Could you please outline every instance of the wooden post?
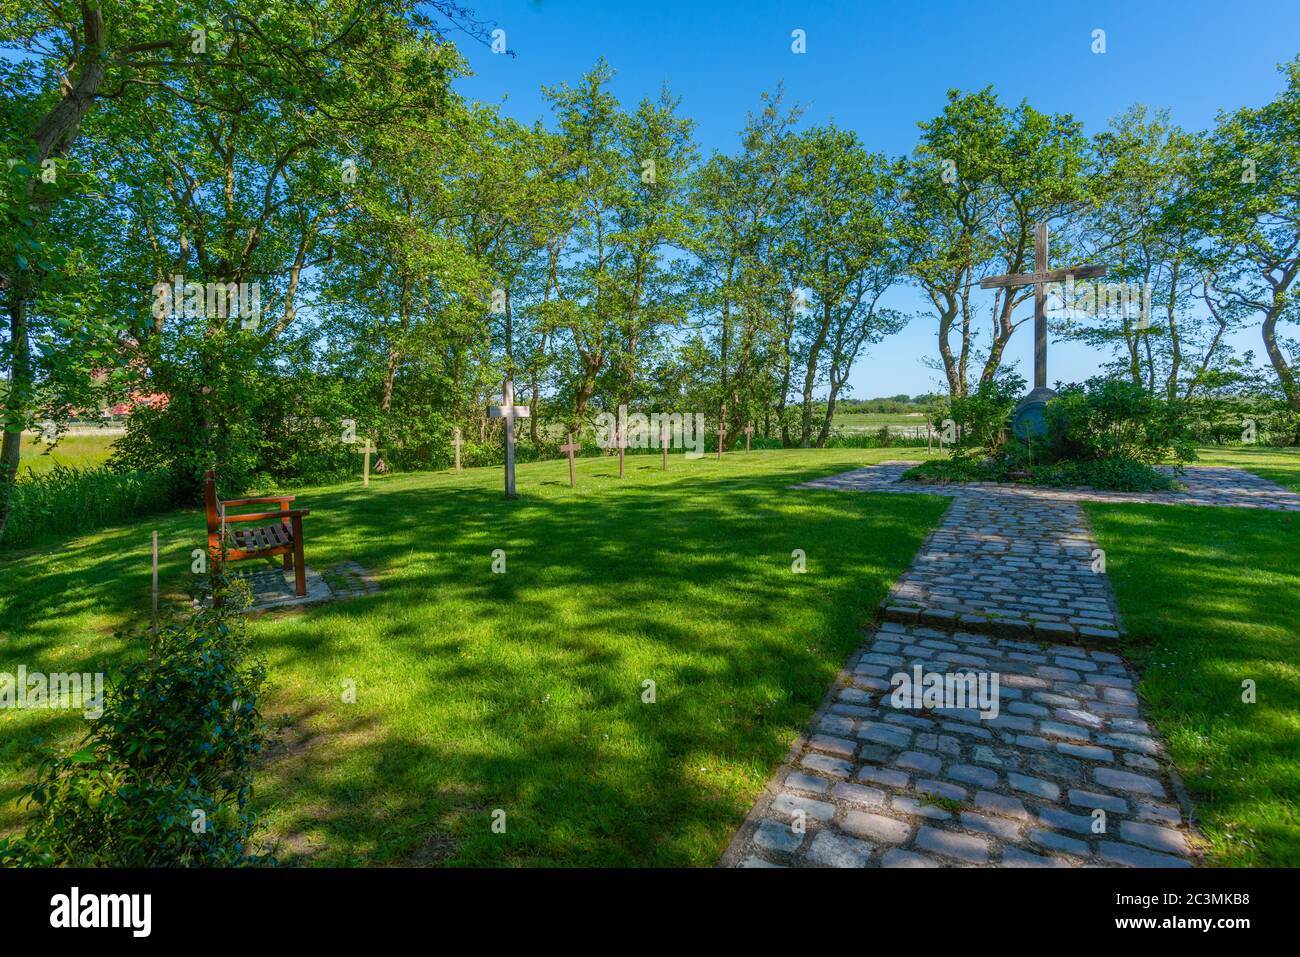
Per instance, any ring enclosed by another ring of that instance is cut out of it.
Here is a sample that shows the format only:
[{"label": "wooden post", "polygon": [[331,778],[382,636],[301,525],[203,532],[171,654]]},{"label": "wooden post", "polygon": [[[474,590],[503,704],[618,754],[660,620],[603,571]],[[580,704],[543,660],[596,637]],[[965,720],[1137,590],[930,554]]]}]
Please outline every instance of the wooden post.
[{"label": "wooden post", "polygon": [[363,477],[363,486],[368,488],[370,472],[370,458],[372,450],[371,441],[368,437],[365,441],[364,454]]},{"label": "wooden post", "polygon": [[627,444],[625,429],[625,424],[620,424],[615,426],[618,437],[617,440],[619,460],[619,478],[624,479],[624,467],[625,451]]},{"label": "wooden post", "polygon": [[461,459],[461,447],[463,443],[461,429],[457,426],[454,430],[454,438],[453,443],[455,447],[455,471],[459,472],[462,470]]},{"label": "wooden post", "polygon": [[662,455],[662,467],[665,471],[668,466],[668,449],[671,439],[671,427],[665,420],[661,424],[661,432],[660,439]]},{"label": "wooden post", "polygon": [[576,485],[574,456],[576,451],[580,450],[580,445],[574,443],[571,431],[568,435],[568,444],[560,447],[560,450],[567,453],[571,488]]},{"label": "wooden post", "polygon": [[723,455],[723,444],[726,432],[725,423],[725,404],[721,407],[718,430],[717,457],[720,462]]},{"label": "wooden post", "polygon": [[152,534],[152,607],[153,633],[157,637],[158,629],[158,537],[156,529]]},{"label": "wooden post", "polygon": [[927,454],[932,454],[933,450],[933,441],[932,424],[927,417]]}]

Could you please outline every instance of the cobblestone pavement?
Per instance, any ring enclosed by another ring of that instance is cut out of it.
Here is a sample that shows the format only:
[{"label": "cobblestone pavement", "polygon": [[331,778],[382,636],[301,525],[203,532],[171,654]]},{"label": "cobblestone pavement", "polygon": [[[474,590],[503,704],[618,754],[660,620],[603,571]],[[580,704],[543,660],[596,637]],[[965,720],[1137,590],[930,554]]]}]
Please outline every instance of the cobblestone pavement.
[{"label": "cobblestone pavement", "polygon": [[[1145,502],[1300,510],[1300,496],[1239,469],[1189,467],[1181,478],[1188,489],[1172,493],[1115,493],[990,484],[916,486],[897,483],[911,463],[891,462],[795,486],[799,488],[937,493],[956,500],[883,604],[885,621],[838,679],[812,723],[732,841],[721,862],[730,866],[1171,866],[1190,866],[1196,859],[1187,800],[1158,737],[1142,716],[1132,671],[1106,646],[1123,630],[1099,553],[1078,501]],[[930,702],[927,708],[895,707],[891,679],[897,674],[998,676],[997,709]]]},{"label": "cobblestone pavement", "polygon": [[[1141,716],[1131,673],[1115,653],[886,622],[840,677],[788,764],[783,765],[722,859],[730,866],[932,867],[937,866],[1189,866],[1194,859],[1188,822],[1177,800],[1161,743]],[[926,673],[998,673],[997,717],[984,717],[974,708],[905,709],[893,707],[890,676],[919,667]]]}]

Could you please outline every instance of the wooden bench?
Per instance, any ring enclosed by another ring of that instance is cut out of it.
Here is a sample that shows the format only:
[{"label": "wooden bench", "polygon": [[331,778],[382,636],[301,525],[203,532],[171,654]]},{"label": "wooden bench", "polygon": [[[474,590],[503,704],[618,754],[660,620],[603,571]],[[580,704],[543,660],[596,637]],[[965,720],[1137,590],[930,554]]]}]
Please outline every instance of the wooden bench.
[{"label": "wooden bench", "polygon": [[[213,562],[221,563],[224,543],[224,560],[233,561],[282,555],[284,569],[295,569],[295,594],[301,598],[307,594],[302,532],[302,517],[310,513],[309,509],[289,509],[289,503],[295,500],[295,496],[275,496],[223,501],[217,498],[214,471],[205,472],[205,498],[209,553]],[[278,503],[279,511],[263,511],[241,514],[229,514],[227,508],[267,504]],[[237,523],[272,522],[261,526],[230,528]],[[214,603],[220,605],[220,596],[214,596]]]}]

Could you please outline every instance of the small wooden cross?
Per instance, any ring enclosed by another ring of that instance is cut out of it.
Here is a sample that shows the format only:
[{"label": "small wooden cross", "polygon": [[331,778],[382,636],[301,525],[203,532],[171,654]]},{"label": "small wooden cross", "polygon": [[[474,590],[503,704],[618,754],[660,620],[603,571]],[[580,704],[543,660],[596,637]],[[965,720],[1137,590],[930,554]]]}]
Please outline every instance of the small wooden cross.
[{"label": "small wooden cross", "polygon": [[749,454],[750,448],[750,439],[755,430],[754,425],[751,423],[746,425],[743,431],[746,433],[746,446],[745,451]]},{"label": "small wooden cross", "polygon": [[666,470],[668,466],[668,450],[671,439],[671,425],[666,421],[662,421],[661,426],[660,440],[662,455],[662,467]]},{"label": "small wooden cross", "polygon": [[984,289],[997,288],[1011,288],[1029,285],[1034,285],[1035,319],[1035,360],[1034,389],[1047,389],[1047,350],[1046,285],[1074,278],[1083,279],[1102,277],[1108,272],[1106,266],[1082,265],[1049,270],[1048,224],[1039,222],[1035,227],[1035,269],[1034,273],[1006,274],[982,279],[979,286]]},{"label": "small wooden cross", "polygon": [[366,438],[363,449],[357,454],[364,454],[363,479],[363,487],[368,487],[370,472],[370,457],[373,451],[370,437]]},{"label": "small wooden cross", "polygon": [[514,404],[514,384],[507,378],[503,382],[503,404],[499,407],[489,408],[489,417],[502,419],[505,427],[505,494],[508,499],[516,496],[515,472],[515,446],[514,423],[517,418],[527,418],[531,414],[528,406],[518,406]]},{"label": "small wooden cross", "polygon": [[457,426],[454,430],[454,436],[453,443],[455,447],[455,471],[459,472],[462,470],[461,461],[461,447],[463,443],[461,429]]},{"label": "small wooden cross", "polygon": [[562,445],[559,450],[567,453],[569,468],[569,475],[571,488],[576,485],[574,458],[575,452],[580,451],[581,445],[574,443],[571,431],[568,435],[569,441],[567,445]]},{"label": "small wooden cross", "polygon": [[720,414],[718,429],[717,433],[718,437],[718,447],[717,451],[718,459],[721,460],[723,456],[723,445],[726,432],[725,419],[725,404]]},{"label": "small wooden cross", "polygon": [[625,423],[615,426],[617,437],[617,443],[619,458],[619,475],[620,479],[624,478],[624,465],[625,451],[627,447],[626,427]]}]

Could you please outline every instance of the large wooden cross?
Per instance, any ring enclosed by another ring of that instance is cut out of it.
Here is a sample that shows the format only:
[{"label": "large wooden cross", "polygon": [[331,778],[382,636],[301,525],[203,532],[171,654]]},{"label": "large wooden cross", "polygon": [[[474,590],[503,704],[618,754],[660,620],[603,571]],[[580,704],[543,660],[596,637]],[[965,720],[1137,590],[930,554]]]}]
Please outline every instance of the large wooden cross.
[{"label": "large wooden cross", "polygon": [[1047,351],[1046,284],[1062,282],[1072,277],[1076,279],[1086,279],[1104,276],[1108,270],[1106,266],[1082,265],[1062,268],[1054,270],[1049,269],[1048,226],[1045,222],[1035,225],[1035,244],[1034,273],[1005,274],[980,280],[980,288],[1007,288],[1009,296],[1011,288],[1029,285],[1034,285],[1035,321],[1035,345],[1034,390],[1047,390]]},{"label": "large wooden cross", "polygon": [[512,499],[516,494],[515,471],[515,446],[514,425],[516,418],[529,418],[530,410],[528,406],[518,406],[514,404],[514,388],[511,380],[505,379],[503,383],[503,401],[500,407],[489,408],[490,417],[503,419],[505,438],[505,496]]},{"label": "large wooden cross", "polygon": [[573,436],[571,432],[568,435],[568,444],[560,446],[560,451],[567,453],[569,468],[569,475],[571,488],[575,486],[576,482],[575,475],[574,456],[575,452],[579,451],[581,446],[573,441]]}]

